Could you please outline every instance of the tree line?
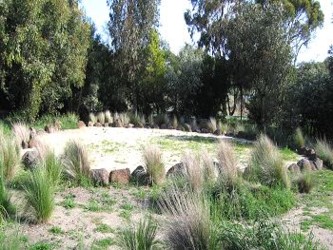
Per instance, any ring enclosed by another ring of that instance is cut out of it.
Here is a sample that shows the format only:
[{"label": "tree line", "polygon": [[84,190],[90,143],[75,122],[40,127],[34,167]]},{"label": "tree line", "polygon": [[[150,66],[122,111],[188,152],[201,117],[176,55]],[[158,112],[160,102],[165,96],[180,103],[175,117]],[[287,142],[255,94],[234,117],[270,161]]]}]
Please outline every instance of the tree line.
[{"label": "tree line", "polygon": [[90,20],[85,16],[77,0],[2,0],[0,6],[0,110],[9,111],[11,116],[17,116],[31,121],[44,114],[78,113],[83,117],[90,113],[103,110],[140,112],[146,115],[171,112],[176,115],[204,117],[234,115],[237,109],[241,116],[246,116],[262,129],[272,126],[291,130],[300,125],[310,133],[333,136],[333,130],[330,125],[333,118],[333,48],[324,62],[295,64],[300,49],[308,44],[314,31],[323,25],[324,16],[318,1],[306,0],[298,1],[258,0],[254,1],[240,0],[191,0],[192,8],[183,14],[191,35],[199,38],[196,46],[187,45],[176,55],[172,53],[166,42],[162,40],[158,32],[160,0],[108,0],[109,15],[108,30],[110,44],[103,42]]}]

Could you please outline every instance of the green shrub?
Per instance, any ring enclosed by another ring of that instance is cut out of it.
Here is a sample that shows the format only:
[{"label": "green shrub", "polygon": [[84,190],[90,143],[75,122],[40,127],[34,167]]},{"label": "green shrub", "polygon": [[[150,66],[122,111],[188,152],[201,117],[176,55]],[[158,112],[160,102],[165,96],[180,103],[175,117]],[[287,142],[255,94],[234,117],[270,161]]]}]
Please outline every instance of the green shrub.
[{"label": "green shrub", "polygon": [[45,115],[40,118],[33,123],[32,126],[40,129],[44,129],[45,126],[50,124],[54,124],[56,123],[60,124],[62,129],[76,129],[78,124],[79,118],[76,114],[72,113],[67,113],[67,114],[59,116]]},{"label": "green shrub", "polygon": [[0,217],[2,218],[6,218],[10,216],[15,214],[15,208],[12,204],[10,200],[10,197],[7,189],[6,186],[4,175],[4,166],[3,161],[1,155],[0,156]]},{"label": "green shrub", "polygon": [[331,169],[333,169],[333,150],[330,144],[325,140],[320,140],[318,139],[315,145],[315,151],[318,157],[323,160],[325,166]]},{"label": "green shrub", "polygon": [[164,164],[162,160],[162,153],[158,147],[150,145],[144,148],[143,153],[144,164],[147,172],[150,177],[152,184],[156,184],[158,185],[163,183],[165,178],[165,169]]},{"label": "green shrub", "polygon": [[285,188],[290,188],[290,180],[288,175],[287,170],[284,165],[283,158],[278,149],[267,136],[261,134],[259,138],[255,143],[251,158],[251,161],[247,171],[247,175],[245,177],[252,181],[257,181],[264,185],[272,187],[277,186],[281,186]]},{"label": "green shrub", "polygon": [[147,219],[141,220],[137,226],[133,226],[129,229],[125,229],[120,232],[120,236],[118,244],[122,249],[141,250],[147,250],[154,249],[160,244],[156,237],[157,233],[158,225],[155,220],[152,219],[152,217],[148,217]]},{"label": "green shrub", "polygon": [[63,155],[62,160],[64,167],[65,172],[67,176],[71,180],[77,185],[89,185],[90,181],[90,163],[88,158],[88,154],[85,148],[82,144],[77,141],[71,141],[66,144]]},{"label": "green shrub", "polygon": [[18,228],[14,228],[9,224],[5,223],[1,225],[0,226],[0,250],[18,250],[25,249],[25,239]]},{"label": "green shrub", "polygon": [[49,175],[45,167],[42,165],[37,167],[35,170],[30,173],[30,178],[24,187],[27,203],[28,207],[32,208],[33,213],[37,222],[42,223],[47,222],[51,216],[55,206],[54,201],[54,189],[53,185],[50,185],[51,179],[50,181]]}]

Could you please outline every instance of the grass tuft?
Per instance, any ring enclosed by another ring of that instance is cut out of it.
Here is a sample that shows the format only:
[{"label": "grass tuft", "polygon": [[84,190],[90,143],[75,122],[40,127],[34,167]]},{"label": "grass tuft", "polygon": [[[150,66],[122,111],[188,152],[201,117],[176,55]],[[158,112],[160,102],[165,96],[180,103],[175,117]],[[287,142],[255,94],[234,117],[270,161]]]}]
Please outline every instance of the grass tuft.
[{"label": "grass tuft", "polygon": [[77,185],[86,185],[90,183],[90,163],[88,157],[88,153],[83,145],[77,141],[69,141],[65,147],[62,163],[64,164],[65,172],[70,179]]},{"label": "grass tuft", "polygon": [[297,179],[296,181],[299,193],[310,193],[314,186],[314,181],[309,173],[302,173]]},{"label": "grass tuft", "polygon": [[131,228],[122,230],[120,234],[118,245],[122,247],[122,249],[145,250],[155,249],[159,244],[159,242],[156,238],[158,226],[157,222],[149,216],[147,219],[141,220],[137,226],[132,226]]},{"label": "grass tuft", "polygon": [[156,184],[158,185],[163,183],[165,179],[165,169],[164,164],[162,158],[162,153],[158,147],[157,146],[149,145],[149,146],[145,147],[143,151],[143,157],[146,170],[151,179],[152,184]]},{"label": "grass tuft", "polygon": [[23,123],[22,122],[18,122],[13,124],[12,129],[15,136],[19,145],[21,146],[25,145],[27,146],[30,139],[30,131],[28,127]]},{"label": "grass tuft", "polygon": [[294,136],[294,142],[297,149],[299,149],[305,146],[305,139],[302,131],[301,128],[298,127],[295,131]]},{"label": "grass tuft", "polygon": [[99,112],[97,115],[97,120],[100,124],[104,125],[105,123],[105,114],[103,112]]},{"label": "grass tuft", "polygon": [[318,139],[315,145],[315,151],[318,157],[323,160],[325,166],[328,168],[333,170],[333,150],[330,144],[325,140],[320,140]]},{"label": "grass tuft", "polygon": [[259,138],[256,142],[253,150],[250,164],[248,168],[247,178],[252,181],[257,181],[264,185],[271,187],[277,186],[281,186],[285,188],[290,188],[290,180],[288,175],[287,170],[284,165],[283,158],[278,149],[267,136],[261,134]]}]

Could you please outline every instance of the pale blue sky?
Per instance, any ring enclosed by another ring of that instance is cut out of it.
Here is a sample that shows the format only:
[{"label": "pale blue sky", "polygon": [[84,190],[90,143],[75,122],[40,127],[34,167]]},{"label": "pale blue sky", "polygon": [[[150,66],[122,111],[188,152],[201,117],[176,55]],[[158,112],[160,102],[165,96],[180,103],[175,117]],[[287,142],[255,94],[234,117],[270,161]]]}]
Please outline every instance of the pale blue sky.
[{"label": "pale blue sky", "polygon": [[[185,43],[192,43],[184,19],[184,12],[191,7],[189,0],[161,0],[160,15],[160,33],[163,39],[169,43],[171,49],[174,53],[178,53]],[[325,22],[323,28],[319,29],[310,43],[307,48],[303,48],[299,56],[298,61],[323,61],[328,55],[328,50],[330,45],[333,44],[333,26],[332,22],[333,10],[333,0],[319,0],[325,15]],[[106,26],[109,16],[108,17],[109,11],[105,0],[81,0],[87,15],[93,20],[97,27],[99,33],[105,33]]]}]

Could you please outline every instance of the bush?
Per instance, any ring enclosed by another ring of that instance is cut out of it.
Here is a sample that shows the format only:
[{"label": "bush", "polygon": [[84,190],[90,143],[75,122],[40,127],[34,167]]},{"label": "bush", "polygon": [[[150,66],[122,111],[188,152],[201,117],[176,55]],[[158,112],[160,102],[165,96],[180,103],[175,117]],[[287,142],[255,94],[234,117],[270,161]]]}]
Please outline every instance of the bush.
[{"label": "bush", "polygon": [[139,250],[150,250],[159,245],[159,241],[156,238],[157,233],[158,225],[155,220],[152,219],[152,217],[148,217],[147,219],[141,220],[137,226],[133,226],[129,229],[126,229],[120,232],[119,246],[124,249]]},{"label": "bush", "polygon": [[97,115],[97,120],[100,124],[104,125],[105,123],[105,114],[103,112],[99,112]]},{"label": "bush", "polygon": [[299,149],[305,146],[305,139],[303,135],[303,133],[301,129],[301,128],[298,127],[295,131],[294,136],[294,143],[297,149]]},{"label": "bush", "polygon": [[84,146],[80,143],[76,141],[71,141],[66,144],[62,161],[65,171],[66,175],[77,185],[90,185],[90,163],[88,158],[88,154]]},{"label": "bush", "polygon": [[41,165],[42,166],[38,166],[35,170],[30,173],[30,178],[24,187],[25,192],[28,206],[32,208],[35,218],[38,223],[43,223],[48,221],[51,216],[55,206],[54,201],[54,186],[50,185],[51,179],[50,181],[49,175],[45,167]]},{"label": "bush", "polygon": [[314,182],[310,174],[308,173],[303,173],[296,179],[297,186],[299,193],[310,193],[312,189],[314,186]]},{"label": "bush", "polygon": [[278,149],[267,136],[261,134],[259,138],[256,142],[252,153],[250,165],[249,165],[246,177],[252,181],[257,181],[264,185],[271,187],[277,186],[281,186],[285,188],[290,188],[290,180],[288,175],[287,170],[284,165],[283,158]]},{"label": "bush", "polygon": [[15,214],[16,210],[12,203],[11,203],[9,194],[6,187],[2,172],[3,168],[1,161],[1,158],[0,161],[0,171],[1,169],[0,178],[0,223],[1,225],[1,220]]},{"label": "bush", "polygon": [[60,161],[57,157],[54,152],[50,150],[50,151],[47,152],[42,160],[44,167],[48,176],[48,178],[53,186],[56,187],[57,187],[61,180],[62,175],[63,167]]},{"label": "bush", "polygon": [[145,163],[146,170],[151,180],[152,184],[156,184],[158,185],[163,183],[165,178],[165,169],[164,164],[162,160],[162,154],[159,148],[151,145],[144,148],[143,153],[144,165]]},{"label": "bush", "polygon": [[94,125],[97,121],[97,119],[94,113],[90,113],[89,116],[89,121],[93,123]]},{"label": "bush", "polygon": [[107,112],[106,110],[104,114],[105,116],[105,122],[111,124],[113,123],[113,117],[110,111],[108,109]]},{"label": "bush", "polygon": [[61,129],[76,129],[78,124],[79,118],[76,114],[72,113],[67,113],[67,114],[59,116],[43,115],[45,116],[43,116],[33,123],[33,126],[41,129],[44,129],[45,126],[51,124],[56,124],[61,125]]},{"label": "bush", "polygon": [[325,166],[333,170],[333,150],[330,144],[325,140],[317,140],[316,144],[315,145],[315,151],[318,157],[323,160]]},{"label": "bush", "polygon": [[202,167],[201,169],[201,164],[199,156],[196,155],[192,152],[186,152],[182,157],[182,163],[183,163],[186,170],[186,173],[185,178],[189,186],[191,191],[196,192],[201,192],[204,187],[204,173]]}]

